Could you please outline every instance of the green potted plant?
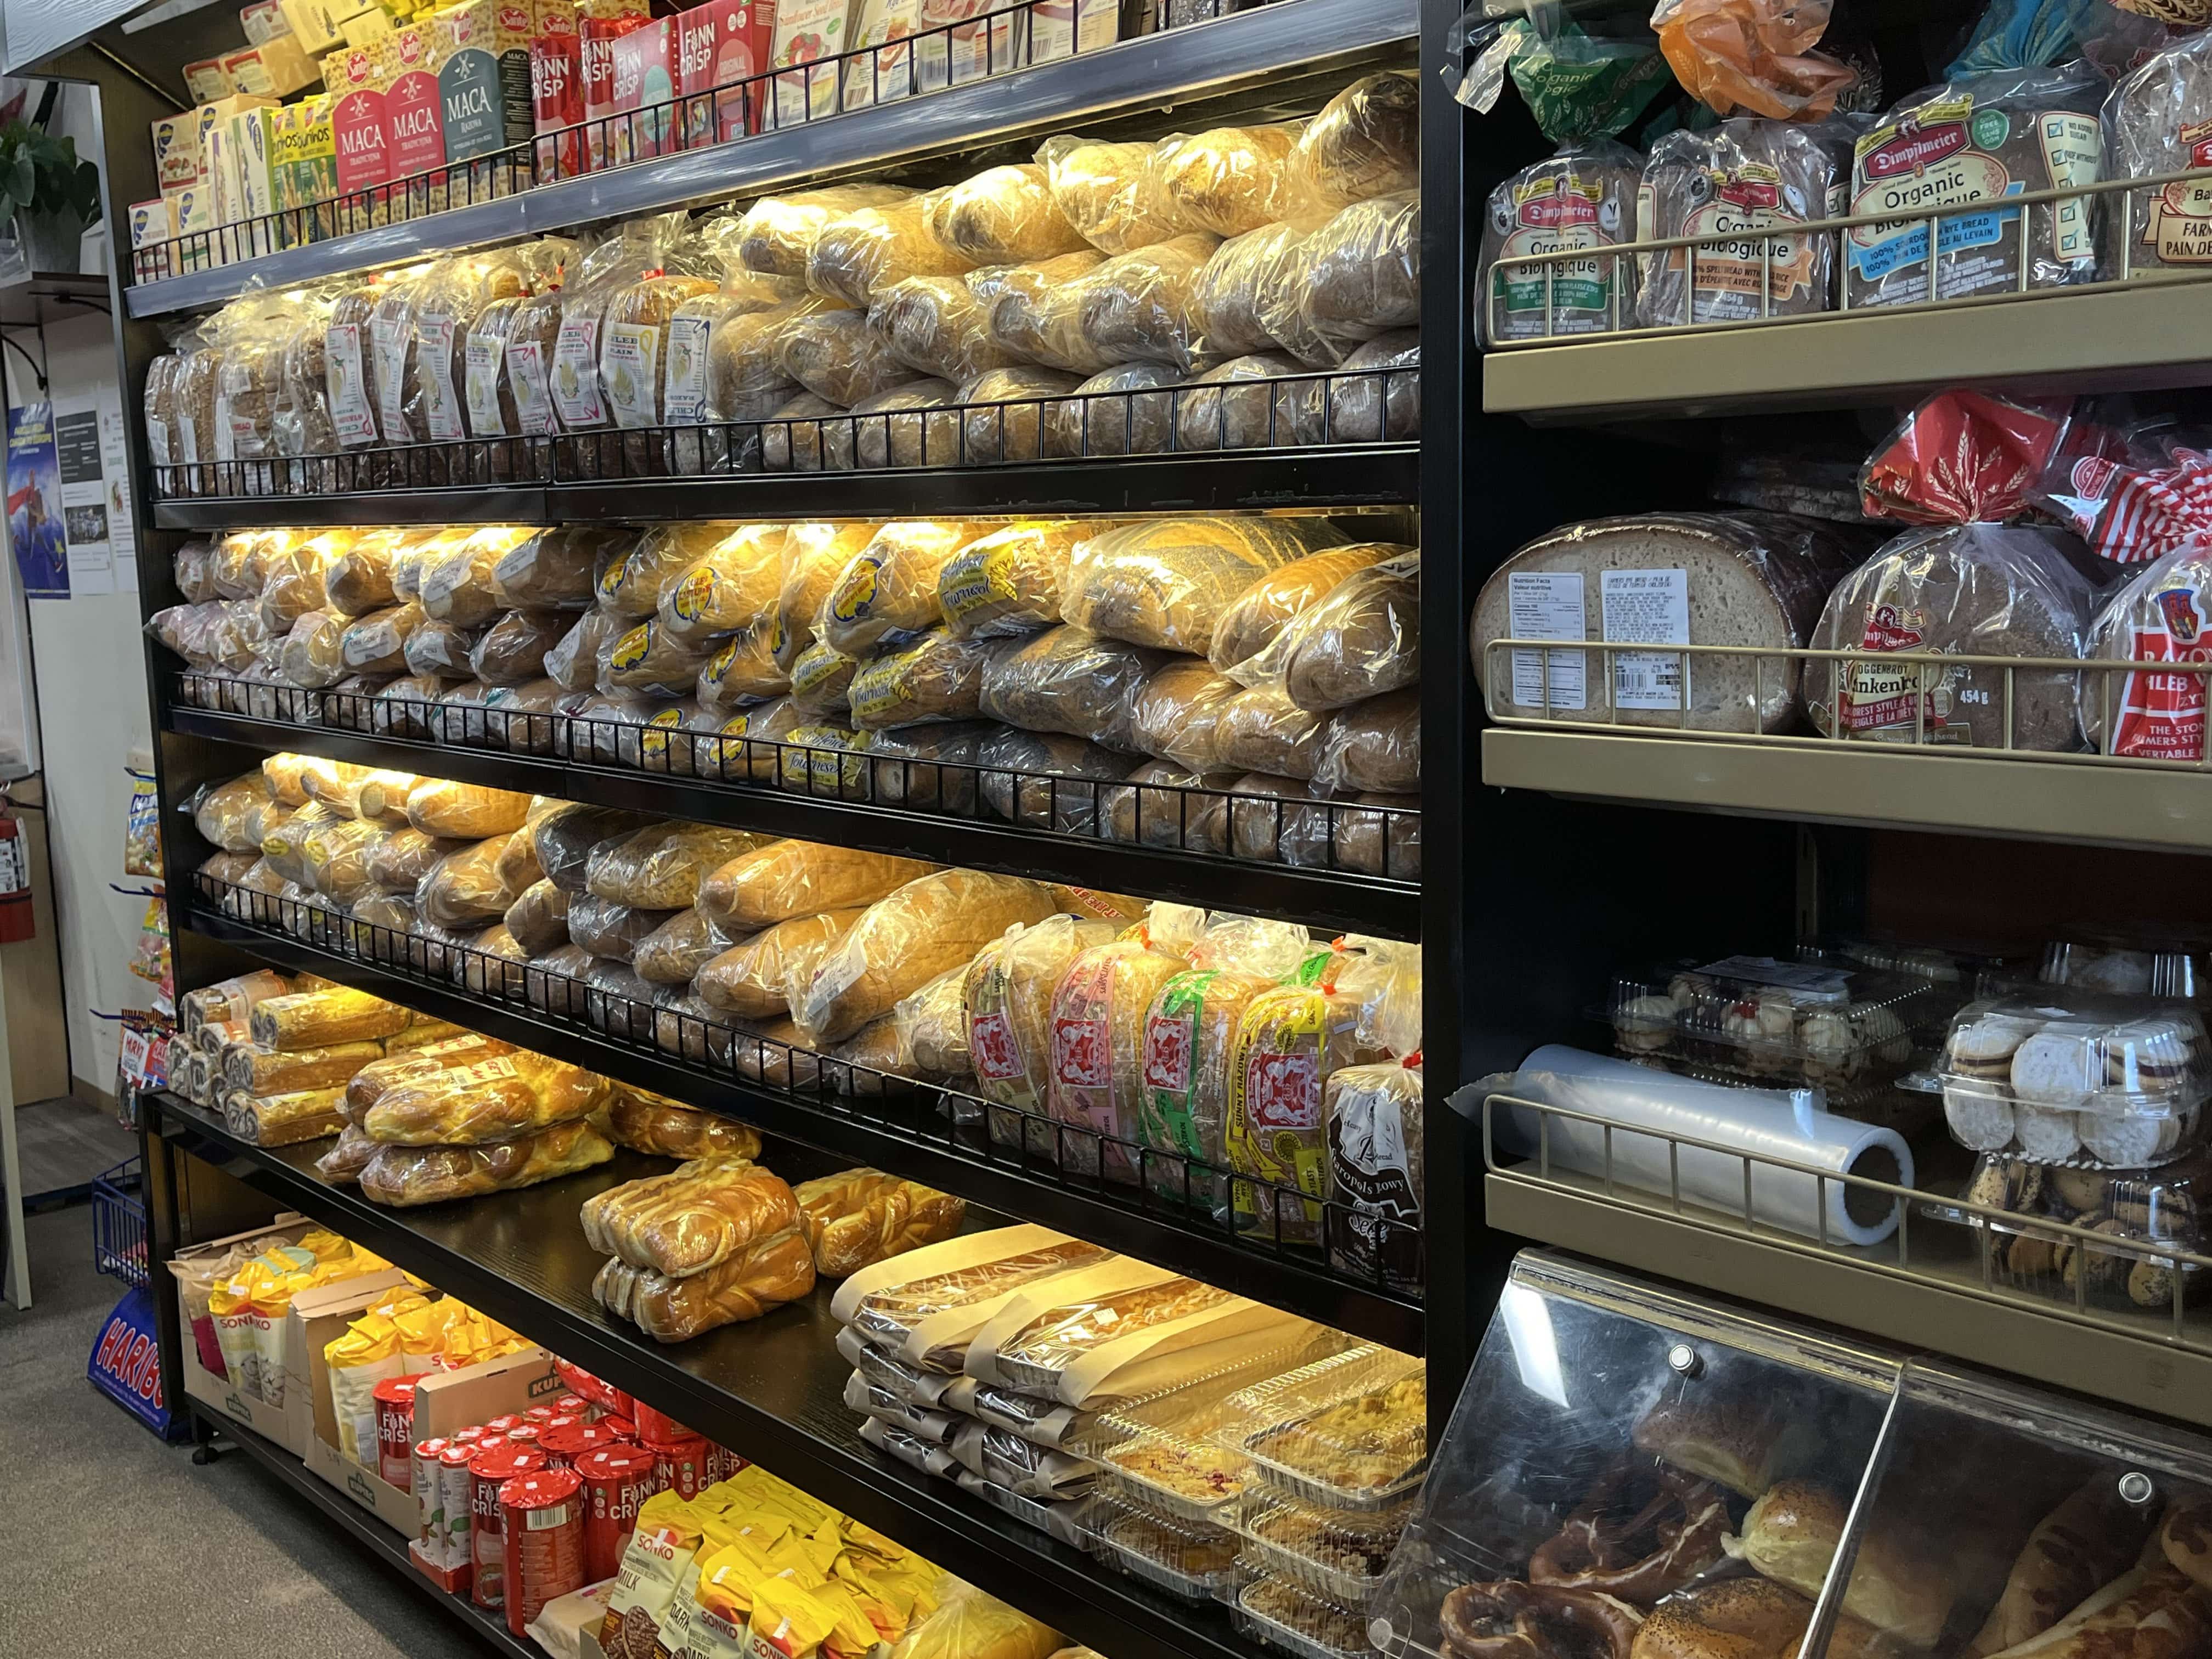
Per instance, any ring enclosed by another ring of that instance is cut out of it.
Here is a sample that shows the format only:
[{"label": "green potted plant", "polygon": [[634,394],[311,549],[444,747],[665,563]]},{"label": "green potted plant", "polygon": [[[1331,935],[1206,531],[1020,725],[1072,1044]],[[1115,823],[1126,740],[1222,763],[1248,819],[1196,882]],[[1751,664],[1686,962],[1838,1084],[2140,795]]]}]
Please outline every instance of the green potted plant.
[{"label": "green potted plant", "polygon": [[100,177],[95,165],[77,156],[72,137],[54,135],[31,123],[18,118],[0,127],[0,225],[12,221],[31,270],[36,272],[76,271],[80,259],[80,242],[84,229],[100,217]]}]

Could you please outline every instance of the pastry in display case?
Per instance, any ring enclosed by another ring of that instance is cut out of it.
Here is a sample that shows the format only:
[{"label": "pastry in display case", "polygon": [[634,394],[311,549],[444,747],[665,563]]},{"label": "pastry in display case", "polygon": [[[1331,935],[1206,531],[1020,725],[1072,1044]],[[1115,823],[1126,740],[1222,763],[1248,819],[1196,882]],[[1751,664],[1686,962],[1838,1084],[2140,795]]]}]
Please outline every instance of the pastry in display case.
[{"label": "pastry in display case", "polygon": [[1867,1344],[1847,1343],[1538,1252],[1517,1257],[1413,1514],[1366,1608],[1373,1645],[1394,1659],[1415,1652],[1457,1659],[1659,1659],[1687,1655],[1800,1659],[2081,1659],[2202,1654],[2212,1646],[2212,1602],[2200,1528],[2212,1442]]}]

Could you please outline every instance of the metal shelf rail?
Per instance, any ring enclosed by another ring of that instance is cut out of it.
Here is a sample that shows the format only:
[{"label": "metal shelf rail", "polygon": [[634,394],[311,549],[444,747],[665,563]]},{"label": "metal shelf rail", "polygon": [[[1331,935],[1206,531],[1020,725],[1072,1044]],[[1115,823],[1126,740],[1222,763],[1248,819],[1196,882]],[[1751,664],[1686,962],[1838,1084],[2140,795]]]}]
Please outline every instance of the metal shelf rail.
[{"label": "metal shelf rail", "polygon": [[[1410,55],[1419,0],[1276,0],[1273,4],[1014,69],[990,46],[982,74],[907,98],[893,92],[910,74],[927,74],[932,38],[980,28],[980,18],[773,73],[585,127],[325,204],[149,246],[132,255],[125,305],[135,319],[204,309],[238,295],[252,281],[274,289],[618,217],[751,196],[786,185],[1033,135],[1055,125],[1254,89],[1275,98],[1295,88],[1327,96],[1317,77]],[[572,158],[658,149],[668,152],[578,173]],[[676,133],[711,135],[764,125],[727,141],[678,148]],[[1024,0],[992,14],[1020,17],[1043,0]],[[801,103],[794,95],[810,78],[817,90]]]},{"label": "metal shelf rail", "polygon": [[1419,1231],[1389,1220],[1376,1225],[1336,1199],[1317,1199],[1130,1138],[812,1051],[690,1000],[676,986],[651,999],[601,976],[576,977],[453,942],[356,921],[332,909],[200,876],[191,901],[173,896],[175,927],[248,947],[258,958],[328,977],[650,1090],[738,1116],[766,1131],[900,1173],[1031,1220],[1073,1229],[1097,1242],[1410,1352],[1420,1350],[1424,1322],[1419,1292],[1385,1276],[1385,1262],[1420,1261]]},{"label": "metal shelf rail", "polygon": [[[218,1117],[171,1095],[155,1101],[163,1133],[196,1133],[216,1167],[279,1203],[334,1229],[714,1439],[738,1449],[787,1480],[1079,1641],[1125,1659],[1249,1659],[1220,1611],[1203,1613],[1099,1568],[1087,1555],[1022,1525],[944,1481],[933,1481],[883,1456],[858,1438],[858,1415],[842,1402],[848,1366],[836,1355],[828,1291],[676,1346],[663,1347],[605,1314],[590,1293],[601,1260],[586,1246],[574,1218],[583,1200],[621,1181],[665,1169],[665,1162],[624,1156],[599,1169],[519,1192],[419,1209],[392,1211],[320,1180],[311,1170],[315,1146],[261,1149],[232,1136]],[[379,1527],[331,1489],[302,1490],[363,1540],[358,1523]]]}]

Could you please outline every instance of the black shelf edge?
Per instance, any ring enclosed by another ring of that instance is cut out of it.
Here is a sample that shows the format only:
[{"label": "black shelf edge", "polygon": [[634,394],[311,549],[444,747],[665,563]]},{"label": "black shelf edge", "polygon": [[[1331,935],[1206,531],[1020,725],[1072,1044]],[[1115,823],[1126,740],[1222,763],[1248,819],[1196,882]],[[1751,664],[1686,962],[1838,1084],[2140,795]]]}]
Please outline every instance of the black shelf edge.
[{"label": "black shelf edge", "polygon": [[921,1106],[872,1102],[868,1116],[822,1099],[786,1094],[701,1070],[678,1059],[599,1036],[582,1024],[537,1016],[453,988],[433,986],[222,916],[178,890],[171,897],[172,927],[228,943],[278,967],[321,975],[410,1008],[692,1104],[738,1117],[771,1135],[924,1182],[1008,1217],[1040,1224],[1403,1352],[1422,1352],[1425,1339],[1425,1310],[1419,1302],[1330,1274],[1319,1261],[1241,1243],[1230,1231],[1188,1224],[1148,1189],[1054,1171],[973,1133],[957,1135]]},{"label": "black shelf edge", "polygon": [[1144,456],[1004,466],[802,472],[299,495],[284,494],[164,499],[153,505],[157,526],[186,531],[401,524],[628,522],[708,519],[821,520],[967,515],[1067,517],[1095,514],[1352,509],[1410,504],[1418,493],[1419,447],[1412,443],[1382,443],[1272,451]]},{"label": "black shelf edge", "polygon": [[672,817],[1131,895],[1231,909],[1321,928],[1416,941],[1419,935],[1419,884],[1158,848],[993,821],[813,796],[763,787],[708,782],[644,770],[576,765],[563,760],[400,739],[192,709],[173,704],[166,723],[169,732],[276,751],[288,751],[626,809],[662,811]]},{"label": "black shelf edge", "polygon": [[515,1638],[505,1625],[503,1614],[477,1607],[471,1599],[442,1591],[413,1565],[404,1538],[319,1479],[301,1461],[196,1398],[188,1401],[192,1417],[222,1437],[317,1510],[364,1553],[405,1579],[427,1600],[442,1610],[454,1626],[492,1652],[514,1659],[545,1659],[543,1651],[532,1640]]},{"label": "black shelf edge", "polygon": [[858,1419],[841,1398],[849,1368],[835,1352],[828,1291],[672,1347],[659,1347],[607,1318],[589,1296],[598,1264],[574,1219],[581,1200],[619,1179],[607,1167],[515,1193],[404,1212],[382,1208],[309,1172],[317,1146],[264,1150],[235,1139],[213,1116],[170,1095],[155,1107],[164,1121],[191,1128],[228,1155],[221,1167],[250,1186],[349,1237],[996,1595],[1114,1659],[1249,1659],[1249,1650],[1218,1609],[1194,1609],[1100,1569],[1087,1555],[1023,1526],[944,1481],[933,1480],[880,1455],[858,1437]]},{"label": "black shelf edge", "polygon": [[573,228],[589,222],[761,193],[798,180],[1000,141],[1113,112],[1207,99],[1249,86],[1263,88],[1325,66],[1353,67],[1412,41],[1419,27],[1418,0],[1283,0],[1278,3],[1085,52],[1074,56],[777,131],[552,183],[485,202],[127,289],[129,313],[142,318],[202,308],[234,297],[255,276],[275,288],[350,270],[409,263],[446,251]]}]

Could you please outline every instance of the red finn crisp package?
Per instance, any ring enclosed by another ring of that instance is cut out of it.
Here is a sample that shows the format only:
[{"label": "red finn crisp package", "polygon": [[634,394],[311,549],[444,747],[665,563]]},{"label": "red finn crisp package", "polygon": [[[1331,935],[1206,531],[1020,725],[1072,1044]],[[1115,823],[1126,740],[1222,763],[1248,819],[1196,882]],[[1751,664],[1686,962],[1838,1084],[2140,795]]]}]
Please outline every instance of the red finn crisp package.
[{"label": "red finn crisp package", "polygon": [[612,46],[616,40],[645,25],[649,20],[640,15],[626,15],[605,18],[586,17],[580,20],[580,69],[586,126],[583,163],[589,171],[613,165],[613,117],[618,113],[614,102]]},{"label": "red finn crisp package", "polygon": [[574,177],[584,171],[581,124],[585,118],[580,36],[573,32],[538,34],[531,43],[530,61],[538,174],[540,179]]},{"label": "red finn crisp package", "polygon": [[692,147],[763,131],[769,87],[756,80],[766,69],[777,9],[775,0],[710,0],[679,14],[675,21],[679,31],[678,94],[686,100],[684,142]]},{"label": "red finn crisp package", "polygon": [[674,21],[665,18],[647,20],[612,40],[610,49],[610,93],[614,113],[622,118],[611,124],[612,165],[656,156],[679,148],[679,113],[674,104]]}]

